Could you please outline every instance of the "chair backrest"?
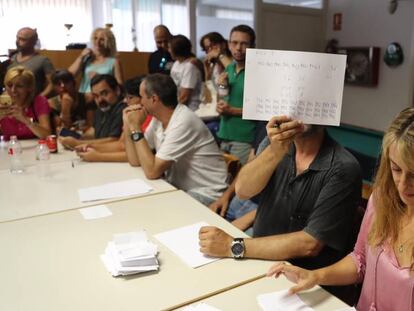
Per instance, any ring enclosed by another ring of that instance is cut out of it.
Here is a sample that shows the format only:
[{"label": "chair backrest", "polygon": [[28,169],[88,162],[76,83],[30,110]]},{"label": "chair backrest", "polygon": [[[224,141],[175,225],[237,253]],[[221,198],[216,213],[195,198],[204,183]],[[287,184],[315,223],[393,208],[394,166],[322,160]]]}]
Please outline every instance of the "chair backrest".
[{"label": "chair backrest", "polygon": [[241,167],[240,161],[239,158],[231,154],[225,153],[224,152],[223,156],[226,163],[228,172],[231,180],[228,182],[231,182],[237,175]]}]

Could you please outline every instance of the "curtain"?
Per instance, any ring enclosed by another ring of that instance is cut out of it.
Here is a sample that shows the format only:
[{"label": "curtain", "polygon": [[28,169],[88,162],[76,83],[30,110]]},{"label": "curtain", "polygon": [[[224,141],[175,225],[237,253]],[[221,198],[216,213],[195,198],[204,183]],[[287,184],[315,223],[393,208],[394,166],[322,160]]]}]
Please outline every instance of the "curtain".
[{"label": "curtain", "polygon": [[[22,0],[18,1],[10,0],[0,0],[0,29],[2,29],[2,40],[0,40],[0,54],[6,54],[8,49],[15,49],[15,39],[17,31],[23,27],[37,28],[39,39],[38,48],[45,49],[63,50],[68,43],[77,42],[88,43],[92,28],[92,7],[91,0]],[[72,28],[68,31],[64,24],[73,24]]]}]

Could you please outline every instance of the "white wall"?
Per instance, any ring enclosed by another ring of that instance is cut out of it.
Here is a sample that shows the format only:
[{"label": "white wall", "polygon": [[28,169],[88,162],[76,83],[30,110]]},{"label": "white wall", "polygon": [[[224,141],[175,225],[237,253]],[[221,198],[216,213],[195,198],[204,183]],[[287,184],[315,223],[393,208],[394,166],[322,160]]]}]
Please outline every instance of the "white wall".
[{"label": "white wall", "polygon": [[[339,40],[339,45],[344,47],[357,46],[377,46],[381,48],[381,55],[378,86],[374,88],[351,86],[345,86],[344,92],[342,114],[342,123],[354,125],[377,130],[384,131],[393,117],[402,109],[413,104],[414,74],[414,0],[400,0],[397,11],[392,15],[388,13],[388,6],[389,0],[329,0],[327,15],[327,39],[335,38]],[[392,42],[398,42],[402,46],[405,58],[403,64],[395,68],[388,67],[383,61],[383,56],[386,46]],[[332,22],[334,13],[342,13],[342,31],[332,31]]]}]

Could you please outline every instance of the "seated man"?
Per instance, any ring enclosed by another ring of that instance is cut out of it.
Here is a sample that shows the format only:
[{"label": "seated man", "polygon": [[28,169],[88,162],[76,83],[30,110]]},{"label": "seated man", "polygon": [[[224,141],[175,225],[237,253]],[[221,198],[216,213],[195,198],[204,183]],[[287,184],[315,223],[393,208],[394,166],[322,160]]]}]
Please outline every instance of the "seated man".
[{"label": "seated man", "polygon": [[[125,149],[124,139],[124,131],[121,136],[117,141],[101,142],[100,141],[93,143],[78,145],[76,148],[77,153],[82,160],[90,162],[126,162],[128,161]],[[139,87],[143,77],[139,76],[128,80],[124,84],[125,96],[124,101],[128,106],[141,104],[141,98],[139,94]],[[148,126],[151,119],[149,115],[141,129],[145,132],[146,127]]]},{"label": "seated man", "polygon": [[60,137],[59,139],[62,145],[70,149],[82,144],[100,143],[104,142],[115,141],[121,136],[122,128],[122,111],[126,106],[121,97],[121,89],[116,80],[112,75],[95,75],[91,81],[91,88],[93,97],[98,108],[94,116],[93,127],[91,127],[78,139],[71,137]]},{"label": "seated man", "polygon": [[[227,168],[221,153],[210,132],[201,120],[187,107],[177,102],[177,88],[171,77],[161,74],[151,74],[140,84],[141,105],[128,107],[123,114],[126,149],[129,163],[133,166],[141,166],[147,178],[154,179],[166,176],[167,181],[179,189],[186,191],[195,198],[206,205],[217,199],[226,188]],[[147,114],[153,115],[153,119],[144,135],[141,130],[141,124],[145,121]],[[155,156],[152,149],[156,151]]]},{"label": "seated man", "polygon": [[236,182],[236,195],[242,199],[247,199],[261,193],[259,208],[242,217],[246,222],[239,228],[248,227],[254,221],[253,238],[245,239],[235,239],[220,229],[213,227],[202,227],[199,235],[201,251],[209,256],[241,258],[245,257],[275,260],[289,260],[295,264],[308,269],[314,269],[334,263],[348,252],[354,215],[361,196],[361,174],[358,162],[351,154],[329,137],[322,126],[305,126],[302,122],[283,116],[272,118],[267,125],[268,139],[259,148],[258,156],[241,169]]}]

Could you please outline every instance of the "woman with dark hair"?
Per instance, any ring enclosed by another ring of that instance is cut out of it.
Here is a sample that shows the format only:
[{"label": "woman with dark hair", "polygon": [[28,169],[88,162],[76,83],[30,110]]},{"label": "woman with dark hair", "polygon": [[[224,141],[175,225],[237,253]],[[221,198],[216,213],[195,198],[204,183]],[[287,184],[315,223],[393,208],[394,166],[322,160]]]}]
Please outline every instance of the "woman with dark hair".
[{"label": "woman with dark hair", "polygon": [[55,91],[58,95],[49,99],[48,102],[52,112],[51,112],[53,124],[56,130],[61,127],[70,128],[75,124],[84,128],[79,128],[79,130],[84,130],[93,125],[94,112],[96,107],[92,99],[87,99],[84,93],[81,93],[76,90],[76,82],[72,73],[65,69],[63,70],[59,70],[54,73],[51,78]]},{"label": "woman with dark hair", "polygon": [[268,274],[278,276],[282,274],[297,285],[289,289],[292,294],[312,287],[316,285],[344,285],[362,282],[362,290],[357,306],[357,310],[376,310],[380,311],[397,310],[414,310],[414,161],[414,108],[407,108],[400,113],[391,124],[384,136],[380,163],[373,187],[373,192],[368,205],[355,247],[353,252],[335,264],[321,269],[310,271],[282,263],[278,263],[271,267]]},{"label": "woman with dark hair", "polygon": [[205,78],[206,81],[211,80],[217,90],[216,81],[217,77],[223,72],[227,65],[228,65],[232,62],[232,58],[230,50],[228,48],[227,40],[225,40],[221,34],[217,32],[211,32],[204,35],[200,40],[200,45],[203,51],[206,53],[206,57],[203,63],[204,64]]},{"label": "woman with dark hair", "polygon": [[202,70],[200,70],[196,64],[194,56],[191,50],[192,49],[192,45],[189,39],[182,35],[175,35],[170,41],[169,48],[171,56],[175,61],[171,70],[171,76],[177,86],[178,92],[178,99],[179,103],[186,105],[193,111],[197,110],[201,100],[202,80]]}]

